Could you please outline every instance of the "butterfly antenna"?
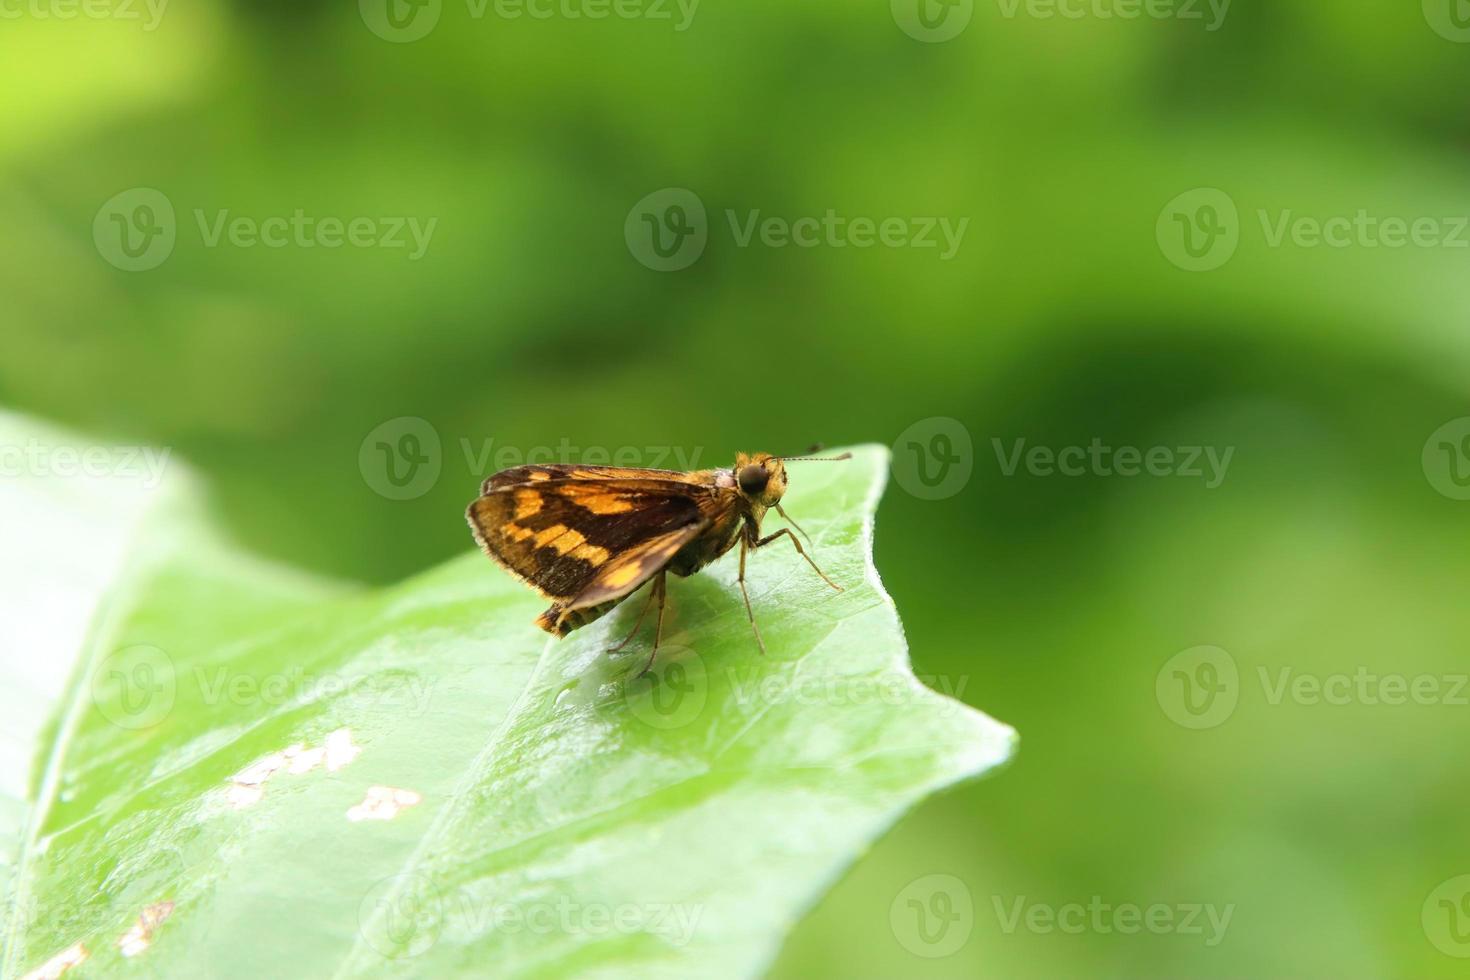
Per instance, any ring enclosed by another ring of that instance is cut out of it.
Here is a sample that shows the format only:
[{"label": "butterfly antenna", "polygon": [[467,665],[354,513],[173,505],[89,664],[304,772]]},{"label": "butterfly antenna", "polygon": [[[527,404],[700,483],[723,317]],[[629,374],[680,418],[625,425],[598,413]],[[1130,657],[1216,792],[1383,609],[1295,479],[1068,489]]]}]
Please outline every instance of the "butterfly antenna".
[{"label": "butterfly antenna", "polygon": [[818,457],[806,455],[792,456],[779,456],[773,458],[784,461],[841,461],[851,459],[851,452],[846,452],[833,457]]}]

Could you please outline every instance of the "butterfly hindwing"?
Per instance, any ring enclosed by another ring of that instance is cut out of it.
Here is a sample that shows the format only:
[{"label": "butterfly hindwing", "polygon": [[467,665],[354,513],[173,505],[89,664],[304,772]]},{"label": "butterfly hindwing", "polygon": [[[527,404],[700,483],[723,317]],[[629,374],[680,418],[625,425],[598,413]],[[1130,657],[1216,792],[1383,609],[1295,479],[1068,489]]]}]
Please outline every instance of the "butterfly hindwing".
[{"label": "butterfly hindwing", "polygon": [[669,530],[615,556],[599,569],[585,588],[566,605],[568,609],[584,608],[626,596],[668,564],[681,547],[700,533],[707,525],[703,522]]},{"label": "butterfly hindwing", "polygon": [[617,555],[600,567],[586,587],[569,602],[556,602],[536,620],[536,624],[549,632],[563,635],[602,616],[665,567],[683,545],[697,537],[707,525],[701,522],[674,529],[640,543]]}]

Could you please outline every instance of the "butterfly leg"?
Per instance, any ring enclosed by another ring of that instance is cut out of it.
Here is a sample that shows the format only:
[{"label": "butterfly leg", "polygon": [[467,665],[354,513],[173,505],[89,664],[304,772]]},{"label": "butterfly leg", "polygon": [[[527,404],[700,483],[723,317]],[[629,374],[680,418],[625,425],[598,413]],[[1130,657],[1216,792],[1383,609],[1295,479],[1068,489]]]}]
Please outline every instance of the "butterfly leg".
[{"label": "butterfly leg", "polygon": [[[824,581],[835,590],[839,592],[844,591],[842,587],[833,582],[822,571],[815,562],[805,551],[796,535],[788,528],[784,528],[755,542],[754,547],[758,548],[767,544],[784,535],[789,537],[797,551],[811,566]],[[744,553],[742,549],[742,568]]]},{"label": "butterfly leg", "polygon": [[659,589],[662,578],[661,576],[650,583],[648,596],[632,630],[623,641],[606,651],[610,654],[617,653],[624,647],[637,635]]},{"label": "butterfly leg", "polygon": [[656,577],[650,599],[652,598],[652,592],[656,592],[658,597],[658,613],[656,619],[656,628],[653,649],[643,670],[636,676],[641,677],[651,669],[660,644],[666,600],[666,572],[660,571]]},{"label": "butterfly leg", "polygon": [[749,539],[743,532],[740,541],[740,553],[738,583],[741,589],[747,611],[748,617],[753,629],[761,653],[765,655],[766,649],[758,627],[754,618],[753,612],[745,582],[745,574],[746,556],[749,545]]}]

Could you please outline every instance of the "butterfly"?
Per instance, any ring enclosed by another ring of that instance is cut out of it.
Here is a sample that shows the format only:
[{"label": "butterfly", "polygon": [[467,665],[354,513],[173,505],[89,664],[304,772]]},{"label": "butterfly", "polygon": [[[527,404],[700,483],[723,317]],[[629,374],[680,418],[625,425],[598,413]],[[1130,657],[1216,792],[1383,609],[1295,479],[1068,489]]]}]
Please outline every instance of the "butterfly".
[{"label": "butterfly", "polygon": [[[842,591],[807,554],[793,529],[801,530],[780,506],[788,484],[784,462],[816,457],[739,453],[732,468],[690,471],[573,465],[524,465],[500,471],[484,481],[480,496],[468,506],[467,519],[480,548],[509,572],[553,602],[534,623],[559,638],[600,618],[651,579],[649,596],[630,635],[609,652],[621,650],[637,634],[655,598],[658,610],[653,650],[640,676],[654,664],[663,627],[667,573],[689,577],[740,544],[738,581],[758,646],[765,649],[745,585],[746,553],[785,537],[833,590]],[[762,537],[761,519],[773,508],[791,526]],[[849,452],[828,460],[849,459]]]}]

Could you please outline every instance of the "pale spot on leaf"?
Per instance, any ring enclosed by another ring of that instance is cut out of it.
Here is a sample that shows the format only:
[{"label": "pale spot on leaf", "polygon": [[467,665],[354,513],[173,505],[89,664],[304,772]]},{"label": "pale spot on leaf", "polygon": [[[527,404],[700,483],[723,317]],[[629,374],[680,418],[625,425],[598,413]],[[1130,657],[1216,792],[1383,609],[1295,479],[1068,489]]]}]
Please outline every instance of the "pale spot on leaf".
[{"label": "pale spot on leaf", "polygon": [[350,728],[342,728],[333,732],[327,737],[325,749],[326,765],[327,772],[337,772],[357,758],[361,751],[361,747],[353,744]]},{"label": "pale spot on leaf", "polygon": [[354,806],[347,811],[347,819],[352,822],[360,822],[366,820],[391,820],[402,810],[419,804],[422,800],[421,795],[413,791],[382,786],[373,786],[368,789],[363,803]]},{"label": "pale spot on leaf", "polygon": [[228,789],[226,796],[227,802],[235,809],[244,809],[257,804],[264,795],[264,787],[260,785],[246,785],[235,783]]},{"label": "pale spot on leaf", "polygon": [[288,758],[285,752],[277,752],[265,757],[242,770],[231,778],[233,782],[243,785],[261,785],[275,773],[287,765]]},{"label": "pale spot on leaf", "polygon": [[299,742],[261,759],[231,777],[231,785],[226,794],[227,801],[234,809],[244,809],[254,805],[263,798],[265,782],[283,769],[293,775],[302,775],[312,771],[324,763],[327,772],[337,772],[356,759],[361,752],[361,747],[353,744],[350,728],[341,728],[328,735],[323,746],[310,748]]},{"label": "pale spot on leaf", "polygon": [[89,953],[81,943],[77,943],[57,955],[36,969],[25,975],[21,980],[56,980],[69,970],[82,964],[88,959]]},{"label": "pale spot on leaf", "polygon": [[138,920],[117,942],[123,957],[134,957],[147,950],[152,943],[154,933],[158,927],[172,915],[175,905],[171,900],[151,905],[144,909]]},{"label": "pale spot on leaf", "polygon": [[308,773],[323,761],[327,750],[323,747],[309,749],[299,746],[294,746],[284,752],[289,761],[288,772],[295,775]]}]

